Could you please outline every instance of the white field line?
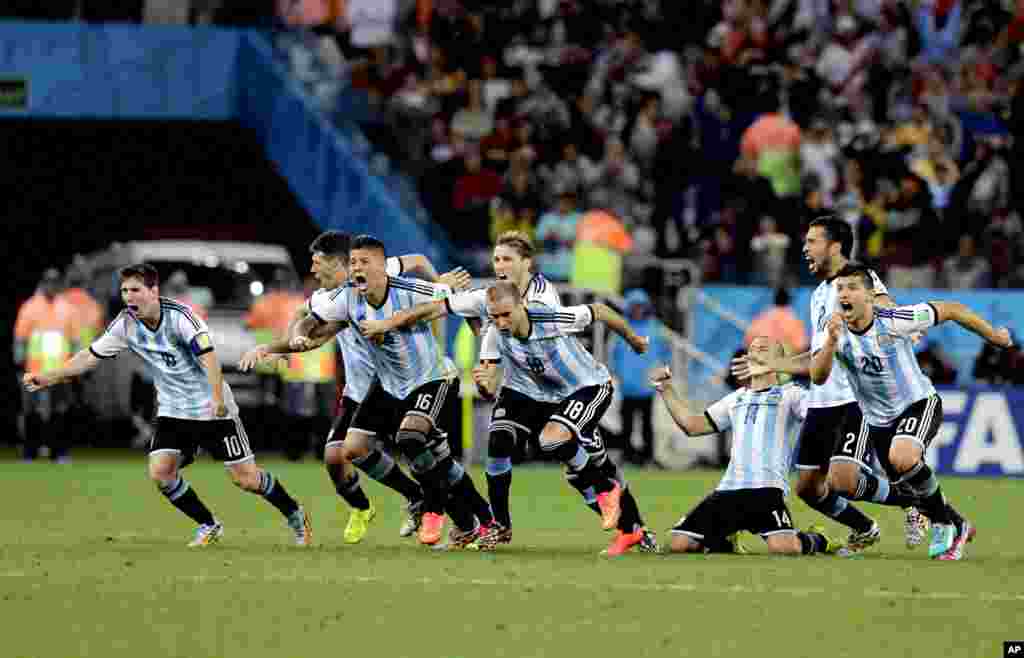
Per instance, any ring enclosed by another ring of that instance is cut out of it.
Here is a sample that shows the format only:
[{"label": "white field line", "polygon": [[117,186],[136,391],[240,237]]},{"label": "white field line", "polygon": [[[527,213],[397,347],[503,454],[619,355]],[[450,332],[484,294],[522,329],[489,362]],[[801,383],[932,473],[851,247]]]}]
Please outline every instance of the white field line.
[{"label": "white field line", "polygon": [[[771,595],[802,598],[841,596],[845,598],[857,594],[857,590],[810,587],[760,586],[736,585],[725,586],[691,583],[627,583],[529,582],[505,580],[445,578],[390,579],[370,576],[340,576],[286,573],[252,574],[244,572],[238,574],[180,575],[157,577],[161,583],[218,584],[313,584],[324,585],[371,584],[391,586],[466,587],[492,587],[533,591],[566,588],[599,592],[663,592],[718,595]],[[872,589],[864,589],[858,593],[866,599],[938,600],[1024,603],[1024,595],[1005,592],[989,592],[895,591]],[[0,573],[0,578],[39,578],[38,574],[12,571]],[[114,584],[122,582],[115,574],[99,580]]]}]

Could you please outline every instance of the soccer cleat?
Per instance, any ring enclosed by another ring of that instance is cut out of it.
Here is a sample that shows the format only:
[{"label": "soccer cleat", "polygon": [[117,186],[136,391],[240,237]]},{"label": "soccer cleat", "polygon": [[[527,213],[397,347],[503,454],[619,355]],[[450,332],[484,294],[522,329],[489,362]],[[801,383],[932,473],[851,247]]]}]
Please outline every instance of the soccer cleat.
[{"label": "soccer cleat", "polygon": [[[836,551],[842,556],[847,557],[863,551],[879,542],[881,534],[880,528],[876,522],[873,522],[871,527],[867,531],[861,532],[851,532],[848,538],[846,546],[842,546]],[[821,530],[814,530],[817,532],[824,534]]]},{"label": "soccer cleat", "polygon": [[965,519],[962,524],[962,528],[949,550],[937,557],[938,560],[947,561],[960,561],[963,557],[965,544],[972,541],[976,533],[975,527]]},{"label": "soccer cleat", "polygon": [[912,549],[920,545],[924,540],[929,529],[930,523],[927,517],[922,514],[916,507],[911,507],[906,510],[904,528],[906,549]]},{"label": "soccer cleat", "polygon": [[480,526],[477,531],[474,540],[465,548],[468,550],[487,552],[495,550],[501,539],[503,532],[508,532],[509,542],[511,535],[509,530],[493,521],[486,526]]},{"label": "soccer cleat", "polygon": [[422,515],[421,525],[418,530],[417,536],[420,543],[427,545],[433,545],[440,541],[444,524],[444,516],[431,512],[427,512]]},{"label": "soccer cleat", "polygon": [[[826,532],[824,527],[819,525],[814,525],[808,528],[807,532],[821,535],[826,540],[826,546],[823,552],[825,554],[834,554],[838,553],[846,548],[840,541],[829,536]],[[874,524],[871,530],[875,531],[873,543],[877,542],[880,536],[877,524]],[[871,533],[870,529],[867,533],[861,533],[867,535]]]},{"label": "soccer cleat", "polygon": [[365,510],[352,509],[346,527],[343,534],[343,542],[349,544],[355,544],[361,542],[367,533],[370,522],[376,517],[376,512],[374,507],[371,502],[370,507]]},{"label": "soccer cleat", "polygon": [[657,537],[655,532],[644,528],[641,529],[643,535],[641,541],[637,546],[638,550],[645,553],[652,553],[657,554],[661,553],[661,548],[657,542]]},{"label": "soccer cleat", "polygon": [[444,547],[448,550],[476,549],[475,543],[480,536],[486,531],[483,526],[479,526],[473,530],[465,531],[459,529],[453,526],[449,531],[448,536],[448,540]]},{"label": "soccer cleat", "polygon": [[301,505],[288,519],[288,525],[294,533],[295,541],[295,545],[300,546],[311,546],[313,542],[313,536],[310,517]]},{"label": "soccer cleat", "polygon": [[597,494],[597,501],[602,517],[602,529],[607,530],[613,530],[617,525],[621,516],[621,501],[622,489],[620,485],[616,482],[611,490]]},{"label": "soccer cleat", "polygon": [[956,530],[954,525],[933,523],[931,527],[931,541],[929,547],[929,557],[934,559],[939,557],[948,552],[952,548],[956,538]]},{"label": "soccer cleat", "polygon": [[726,541],[732,545],[732,554],[743,555],[750,553],[742,540],[741,532],[738,531],[726,537]]},{"label": "soccer cleat", "polygon": [[400,537],[408,537],[413,535],[419,528],[421,523],[423,512],[422,513],[423,500],[410,503],[406,506],[407,517],[400,528],[399,533]]},{"label": "soccer cleat", "polygon": [[193,540],[189,542],[188,547],[198,547],[211,545],[218,542],[223,535],[224,531],[223,525],[219,521],[215,521],[212,525],[203,524],[198,527],[195,533]]},{"label": "soccer cleat", "polygon": [[600,554],[610,557],[617,557],[623,555],[631,548],[640,544],[644,541],[644,529],[640,528],[633,532],[627,533],[619,530],[615,538],[609,546]]}]

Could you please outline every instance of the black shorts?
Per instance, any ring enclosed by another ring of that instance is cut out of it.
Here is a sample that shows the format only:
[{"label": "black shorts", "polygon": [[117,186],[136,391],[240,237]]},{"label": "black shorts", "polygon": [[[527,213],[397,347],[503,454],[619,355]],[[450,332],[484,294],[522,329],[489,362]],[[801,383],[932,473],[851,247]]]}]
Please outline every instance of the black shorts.
[{"label": "black shorts", "polygon": [[384,438],[395,434],[406,415],[415,415],[427,418],[435,429],[444,434],[441,420],[455,411],[451,407],[458,404],[458,380],[450,380],[443,379],[429,382],[416,389],[403,400],[399,400],[385,391],[378,383],[373,386],[367,397],[360,405],[351,422],[350,429]]},{"label": "black shorts", "polygon": [[325,448],[341,444],[343,443],[355,414],[359,407],[359,403],[344,395],[339,401],[336,415],[326,438]]},{"label": "black shorts", "polygon": [[866,436],[859,431],[863,416],[858,403],[852,402],[838,406],[818,408],[808,408],[806,417],[801,429],[794,467],[799,470],[827,470],[831,461],[846,461],[856,463],[865,469],[870,469],[871,455],[871,445]]},{"label": "black shorts", "polygon": [[775,487],[712,492],[672,528],[672,533],[684,535],[706,544],[713,540],[720,540],[737,531],[745,530],[766,538],[771,535],[795,532],[789,511],[785,504],[782,490]]},{"label": "black shorts", "polygon": [[181,455],[183,465],[192,462],[195,458],[199,447],[227,465],[231,465],[255,459],[240,418],[229,418],[210,420],[192,420],[164,417],[157,417],[156,422],[156,429],[150,444],[149,455],[170,452],[175,452]]},{"label": "black shorts", "polygon": [[911,405],[890,425],[885,427],[871,426],[865,418],[858,427],[859,435],[863,435],[872,447],[881,465],[891,480],[899,479],[900,474],[896,473],[889,460],[889,453],[892,441],[898,439],[908,439],[919,445],[925,453],[937,434],[943,419],[943,411],[941,399],[936,393]]},{"label": "black shorts", "polygon": [[558,404],[550,420],[566,427],[591,455],[604,454],[605,448],[600,431],[599,424],[610,404],[614,393],[613,385],[609,382],[602,385],[582,388]]}]

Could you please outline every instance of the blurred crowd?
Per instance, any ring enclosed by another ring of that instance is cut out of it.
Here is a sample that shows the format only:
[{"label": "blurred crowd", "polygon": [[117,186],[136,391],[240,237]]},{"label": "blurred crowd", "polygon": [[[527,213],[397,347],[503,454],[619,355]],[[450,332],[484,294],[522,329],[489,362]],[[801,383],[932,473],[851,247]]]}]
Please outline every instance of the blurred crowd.
[{"label": "blurred crowd", "polygon": [[[1019,213],[1020,167],[1020,85],[1024,11],[1011,0],[695,0],[684,5],[666,0],[521,0],[497,3],[474,0],[366,1],[343,4],[386,7],[378,15],[393,21],[391,29],[359,30],[342,16],[321,24],[326,49],[336,46],[351,63],[352,84],[367,89],[391,114],[429,211],[464,249],[485,251],[496,233],[509,228],[530,230],[549,256],[541,268],[554,279],[566,279],[565,255],[573,248],[578,220],[595,209],[616,216],[635,240],[627,249],[662,256],[687,256],[700,264],[705,280],[776,285],[800,281],[802,229],[807,218],[825,211],[839,212],[858,230],[857,256],[884,271],[892,286],[1013,287],[1024,283],[1024,233]],[[292,24],[327,21],[327,9],[307,20],[294,11],[286,17]]]}]

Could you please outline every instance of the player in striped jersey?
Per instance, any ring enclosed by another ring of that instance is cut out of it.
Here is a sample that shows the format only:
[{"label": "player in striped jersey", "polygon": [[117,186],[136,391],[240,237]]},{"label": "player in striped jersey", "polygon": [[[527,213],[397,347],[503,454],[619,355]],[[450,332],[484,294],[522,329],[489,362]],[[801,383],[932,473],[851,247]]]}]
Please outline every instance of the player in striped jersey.
[{"label": "player in striped jersey", "polygon": [[[618,529],[617,535],[605,553],[617,557],[637,545],[642,550],[657,550],[656,538],[644,526],[633,496],[623,496],[623,485],[614,477],[619,471],[605,452],[598,425],[611,400],[613,392],[611,377],[604,365],[596,361],[573,334],[580,332],[596,320],[603,322],[639,352],[647,350],[648,338],[637,335],[622,317],[604,304],[568,307],[525,304],[518,286],[511,282],[499,282],[487,290],[487,309],[490,322],[480,354],[481,361],[501,362],[509,394],[494,411],[495,422],[506,421],[539,436],[541,448],[565,465],[567,478],[580,491],[592,490],[601,512],[603,529]],[[497,384],[496,366],[473,372],[477,385],[487,394],[494,395]]]},{"label": "player in striped jersey", "polygon": [[[679,521],[673,529],[670,550],[676,552],[729,551],[732,547],[726,538],[742,529],[760,535],[766,542],[770,552],[788,554],[833,553],[839,547],[815,527],[803,533],[795,530],[784,500],[788,492],[788,473],[798,430],[807,412],[808,393],[794,384],[780,386],[775,372],[760,374],[751,379],[749,387],[740,388],[712,405],[701,415],[690,414],[674,390],[669,369],[664,367],[652,378],[652,383],[661,394],[673,419],[687,435],[700,436],[732,429],[732,444],[729,464],[721,481],[714,491]],[[760,335],[751,341],[750,352],[757,354],[773,353],[783,357],[782,344]]]},{"label": "player in striped jersey", "polygon": [[[377,513],[360,485],[358,473],[344,457],[342,448],[350,424],[358,407],[367,396],[376,376],[376,366],[370,351],[357,337],[358,329],[347,327],[338,331],[336,337],[344,365],[344,385],[337,414],[324,446],[324,464],[337,493],[353,508],[342,536],[345,543],[359,543],[364,537]],[[387,452],[376,445],[367,445],[363,456],[351,462],[370,477],[401,494],[407,501],[406,508],[409,514],[400,531],[400,536],[409,536],[418,530],[422,506],[422,492],[418,484],[407,476]],[[347,284],[348,275],[350,236],[340,231],[327,231],[318,236],[308,248],[313,257],[311,271],[321,288],[313,295],[323,295]],[[385,268],[388,276],[398,276],[407,272],[421,275],[429,281],[447,283],[454,289],[462,289],[468,286],[470,277],[461,267],[439,276],[430,261],[424,255],[411,254],[387,258]],[[269,356],[293,352],[287,336],[249,351],[241,358],[240,367],[244,372]],[[297,313],[292,322],[293,327],[307,316],[312,303],[311,298]],[[331,337],[325,336],[321,340],[325,343]],[[311,348],[319,347],[320,339]]]},{"label": "player in striped jersey", "polygon": [[26,376],[24,383],[29,390],[36,390],[80,375],[127,350],[137,355],[152,376],[157,392],[157,427],[150,446],[148,474],[171,504],[200,524],[189,546],[204,546],[218,541],[223,534],[223,527],[179,473],[179,469],[193,460],[199,446],[224,462],[234,484],[247,491],[261,495],[284,515],[298,545],[312,545],[312,533],[308,515],[271,473],[257,466],[229,386],[224,380],[213,342],[205,323],[183,305],[159,296],[159,279],[157,271],[149,265],[135,265],[120,270],[121,295],[126,307],[90,347],[78,353],[64,368],[45,375]]},{"label": "player in striped jersey", "polygon": [[[873,496],[866,497],[858,487],[862,471],[870,471],[871,447],[860,435],[846,436],[841,430],[846,424],[859,425],[862,413],[845,373],[837,368],[824,384],[811,384],[807,417],[801,431],[795,463],[798,474],[796,493],[809,507],[851,528],[845,552],[858,552],[880,541],[880,529],[877,523],[854,506],[850,501],[865,500],[881,504],[907,507],[906,533],[908,547],[916,546],[924,539],[927,521],[910,504],[912,500],[895,489],[884,486]],[[849,223],[833,215],[812,220],[805,235],[804,252],[810,271],[822,280],[811,296],[812,350],[823,340],[828,319],[837,308],[836,275],[847,264],[853,245],[853,234]],[[811,351],[788,359],[767,359],[768,367],[793,374],[809,375]],[[881,306],[894,306],[893,302],[880,278],[872,270],[871,275],[876,302]],[[752,355],[751,361],[757,361],[758,355]]]},{"label": "player in striped jersey", "polygon": [[[812,358],[811,373],[813,382],[822,383],[831,375],[836,360],[848,376],[864,414],[861,424],[844,426],[845,435],[869,441],[890,479],[908,488],[918,500],[917,506],[932,522],[932,539],[928,555],[943,560],[960,560],[963,554],[963,547],[976,534],[973,526],[946,503],[939,484],[931,469],[924,461],[927,448],[938,431],[942,418],[942,404],[931,382],[918,365],[910,336],[950,320],[999,347],[1007,348],[1014,344],[1007,328],[996,329],[960,303],[938,302],[890,308],[875,307],[871,273],[865,266],[849,263],[839,272],[836,279],[839,308],[828,321],[826,335]],[[862,473],[858,487],[869,495],[889,484],[870,473]]]},{"label": "player in striped jersey", "polygon": [[[343,458],[349,461],[364,457],[364,447],[371,438],[395,436],[399,448],[409,460],[413,471],[424,490],[424,514],[418,536],[422,544],[435,544],[439,542],[446,508],[455,526],[449,536],[449,544],[457,548],[472,544],[485,549],[493,546],[486,534],[492,520],[489,506],[476,490],[469,474],[451,457],[446,433],[439,423],[451,406],[457,403],[457,391],[453,390],[453,373],[428,325],[422,324],[371,342],[359,334],[356,338],[370,351],[377,368],[378,385],[374,386],[355,414],[342,448]],[[350,250],[350,284],[311,299],[310,317],[299,323],[292,344],[298,348],[325,335],[332,336],[345,326],[368,319],[382,319],[425,300],[438,298],[451,292],[448,286],[387,275],[384,243],[368,235],[353,239]]]},{"label": "player in striped jersey", "polygon": [[[496,522],[500,527],[496,530],[499,543],[511,543],[511,523],[509,497],[512,478],[512,458],[516,445],[517,434],[524,427],[503,416],[493,416],[500,409],[504,415],[506,406],[500,396],[495,405],[489,434],[486,472],[488,495]],[[527,234],[517,231],[507,231],[498,236],[492,257],[496,280],[513,283],[518,289],[523,300],[528,304],[541,304],[551,307],[561,306],[557,289],[542,274],[533,272],[534,245]],[[458,315],[470,321],[475,332],[487,319],[487,292],[484,287],[455,294],[443,300],[427,302],[397,314],[379,324],[367,322],[367,335],[378,335],[420,322],[434,320],[450,314]],[[583,493],[596,511],[593,493]]]}]

